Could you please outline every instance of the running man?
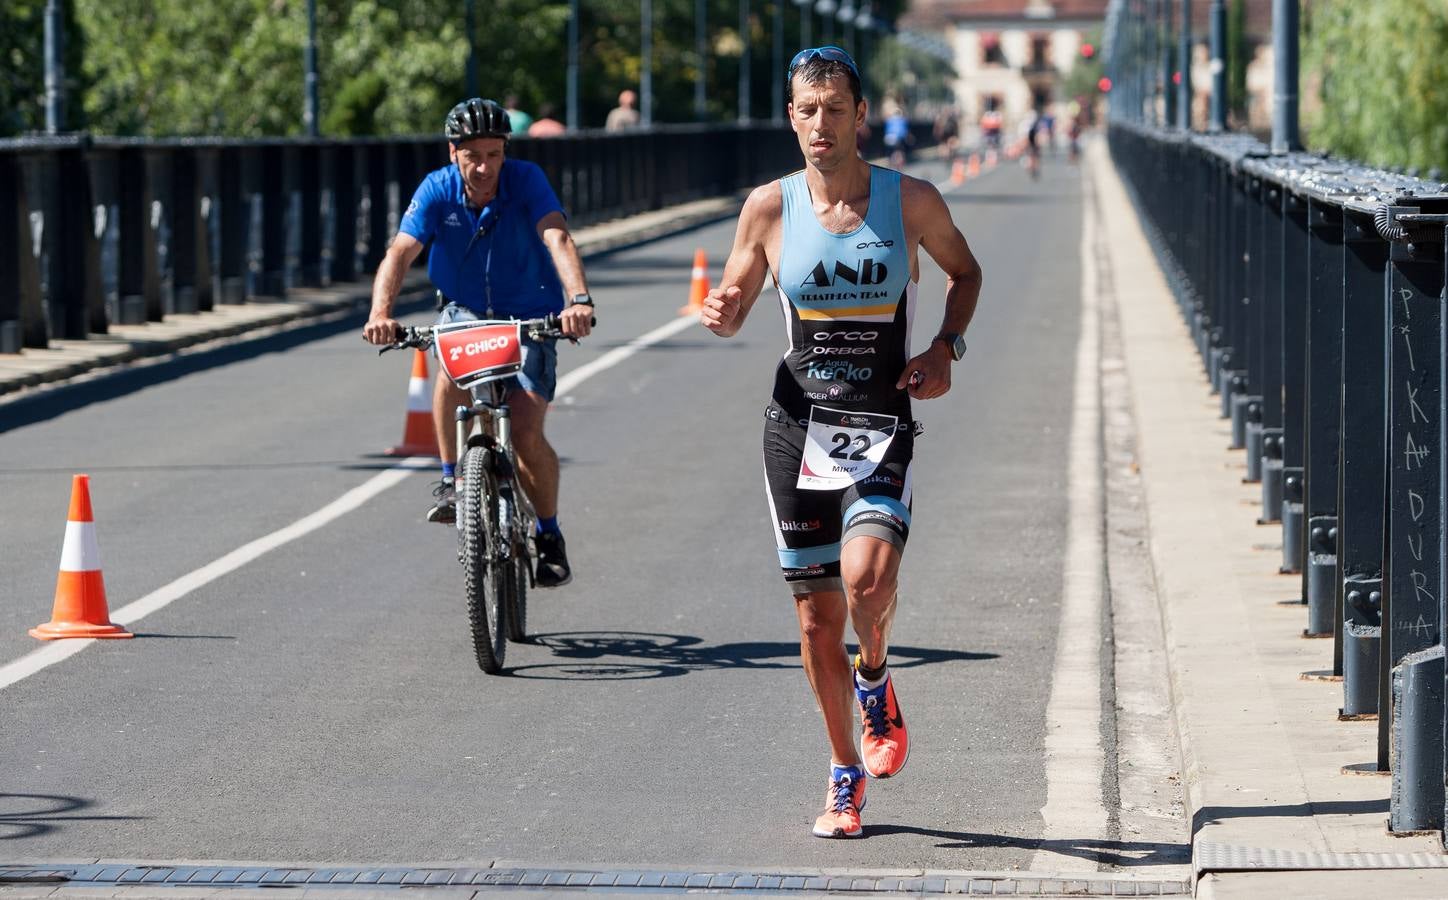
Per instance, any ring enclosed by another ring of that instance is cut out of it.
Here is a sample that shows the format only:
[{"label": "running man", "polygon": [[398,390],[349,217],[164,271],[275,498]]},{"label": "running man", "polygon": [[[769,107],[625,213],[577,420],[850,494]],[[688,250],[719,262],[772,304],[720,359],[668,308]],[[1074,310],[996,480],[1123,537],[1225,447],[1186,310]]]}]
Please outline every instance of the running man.
[{"label": "running man", "polygon": [[[765,410],[763,460],[781,568],[796,600],[803,665],[823,715],[832,757],[826,807],[812,828],[819,837],[859,837],[867,777],[893,777],[906,763],[910,741],[887,665],[888,638],[895,611],[897,574],[911,519],[911,462],[916,428],[910,401],[938,398],[951,388],[951,365],[965,353],[963,335],[975,311],[982,272],[938,191],[929,183],[859,159],[855,136],[866,115],[858,67],[842,49],[824,46],[800,51],[788,69],[789,118],[804,157],[804,170],[754,189],[741,212],[735,242],[718,287],[709,292],[700,315],[702,324],[723,338],[737,334],[770,275],[784,312],[789,347],[778,368],[772,400]],[[942,327],[922,353],[911,356],[909,330],[914,314],[922,246],[948,278]],[[860,652],[851,660],[844,645],[846,622],[853,625]],[[858,743],[853,708],[861,712]]]}]

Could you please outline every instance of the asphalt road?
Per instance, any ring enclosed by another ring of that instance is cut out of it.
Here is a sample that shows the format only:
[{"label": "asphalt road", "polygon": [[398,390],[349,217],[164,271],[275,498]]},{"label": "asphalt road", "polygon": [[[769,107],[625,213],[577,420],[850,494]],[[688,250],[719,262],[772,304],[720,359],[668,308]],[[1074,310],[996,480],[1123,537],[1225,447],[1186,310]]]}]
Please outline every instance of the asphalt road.
[{"label": "asphalt road", "polygon": [[[532,645],[510,645],[506,677],[483,676],[472,660],[451,530],[422,522],[434,474],[418,471],[325,527],[267,553],[136,623],[137,640],[101,643],[0,691],[0,856],[8,861],[96,858],[395,862],[512,860],[536,864],[807,866],[997,870],[1026,867],[1041,829],[1044,715],[1055,648],[1066,518],[1065,482],[1079,301],[1080,181],[1059,156],[1036,184],[1009,167],[948,195],[954,215],[985,268],[986,287],[951,394],[916,408],[928,431],[917,443],[914,523],[905,562],[891,664],[915,745],[901,776],[869,785],[865,841],[818,841],[808,831],[822,799],[829,752],[798,658],[793,606],[778,574],[760,467],[761,413],[785,339],[771,297],[762,299],[742,334],[729,342],[693,327],[587,380],[554,406],[548,431],[564,462],[562,518],[577,576],[571,587],[531,595]],[[0,435],[0,666],[36,649],[26,630],[49,615],[72,472],[89,472],[111,610],[312,513],[395,463],[377,454],[400,438],[409,357],[378,357],[360,341],[360,321],[319,327],[49,393],[44,414]],[[734,232],[727,221],[588,262],[601,322],[594,339],[559,353],[564,373],[670,320],[686,297],[693,248],[705,247],[716,279]],[[944,279],[925,264],[916,345],[935,332]]]}]

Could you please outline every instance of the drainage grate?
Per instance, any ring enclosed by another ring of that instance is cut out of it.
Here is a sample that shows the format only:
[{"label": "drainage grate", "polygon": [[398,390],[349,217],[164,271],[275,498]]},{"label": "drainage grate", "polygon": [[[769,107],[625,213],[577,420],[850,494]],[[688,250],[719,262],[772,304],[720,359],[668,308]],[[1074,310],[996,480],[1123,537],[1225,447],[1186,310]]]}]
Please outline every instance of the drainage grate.
[{"label": "drainage grate", "polygon": [[1249,847],[1201,841],[1195,846],[1194,867],[1198,873],[1236,871],[1448,868],[1448,855],[1429,853],[1337,853],[1290,851]]},{"label": "drainage grate", "polygon": [[509,868],[307,868],[226,866],[88,865],[69,867],[45,866],[0,866],[0,885],[50,884],[131,886],[288,887],[311,888],[340,887],[399,888],[438,886],[594,891],[680,893],[701,891],[763,893],[776,892],[993,896],[1041,897],[1103,897],[1190,896],[1188,881],[1146,880],[1123,876],[1084,875],[1076,877],[960,872],[944,874],[884,876],[876,874],[807,873],[769,873]]}]

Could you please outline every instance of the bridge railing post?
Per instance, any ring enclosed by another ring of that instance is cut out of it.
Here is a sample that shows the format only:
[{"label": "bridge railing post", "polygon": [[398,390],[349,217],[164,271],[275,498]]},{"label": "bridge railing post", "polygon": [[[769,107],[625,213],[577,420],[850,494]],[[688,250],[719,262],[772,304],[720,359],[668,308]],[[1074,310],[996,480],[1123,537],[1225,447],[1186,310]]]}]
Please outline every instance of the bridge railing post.
[{"label": "bridge railing post", "polygon": [[1306,531],[1306,562],[1302,582],[1303,601],[1307,607],[1306,636],[1335,635],[1333,675],[1343,674],[1339,623],[1342,618],[1335,603],[1338,566],[1338,455],[1341,419],[1342,323],[1344,256],[1343,214],[1340,206],[1313,197],[1308,202],[1309,254],[1308,264],[1307,341],[1313,350],[1305,358],[1304,484]]},{"label": "bridge railing post", "polygon": [[[1344,217],[1344,272],[1342,318],[1338,326],[1342,333],[1342,366],[1338,378],[1342,394],[1339,446],[1338,582],[1336,586],[1343,648],[1344,716],[1369,716],[1387,708],[1378,701],[1388,686],[1380,652],[1382,609],[1371,597],[1382,597],[1384,474],[1387,382],[1384,349],[1384,304],[1389,245],[1378,234],[1370,214],[1349,208]],[[1378,767],[1386,772],[1389,764],[1385,747],[1379,747]]]},{"label": "bridge railing post", "polygon": [[1440,441],[1443,408],[1442,377],[1443,294],[1445,282],[1444,223],[1448,221],[1448,197],[1401,198],[1377,218],[1380,232],[1391,239],[1385,312],[1388,388],[1386,557],[1384,561],[1383,666],[1392,679],[1379,724],[1379,745],[1392,748],[1393,803],[1388,824],[1392,831],[1442,830],[1444,823],[1444,683],[1440,596],[1444,565],[1442,547]]}]

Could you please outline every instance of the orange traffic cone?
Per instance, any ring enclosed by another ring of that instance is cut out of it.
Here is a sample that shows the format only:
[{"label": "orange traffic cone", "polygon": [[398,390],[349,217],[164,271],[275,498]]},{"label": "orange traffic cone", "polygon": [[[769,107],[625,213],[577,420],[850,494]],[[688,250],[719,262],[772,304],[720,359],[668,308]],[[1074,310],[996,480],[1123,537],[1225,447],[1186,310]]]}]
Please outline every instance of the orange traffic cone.
[{"label": "orange traffic cone", "polygon": [[409,383],[406,414],[402,443],[385,451],[388,456],[440,456],[432,416],[432,404],[426,356],[422,350],[416,350]]},{"label": "orange traffic cone", "polygon": [[702,308],[703,301],[709,289],[706,255],[703,248],[697,248],[695,255],[693,265],[688,303],[679,309],[679,315],[684,316],[698,314]]},{"label": "orange traffic cone", "polygon": [[966,179],[966,170],[964,162],[958,157],[953,160],[950,176],[950,180],[952,184],[962,184]]},{"label": "orange traffic cone", "polygon": [[43,640],[66,638],[132,638],[132,634],[120,626],[110,622],[101,568],[89,491],[89,475],[79,474],[73,477],[72,494],[51,621],[28,630],[31,636]]},{"label": "orange traffic cone", "polygon": [[967,173],[967,177],[974,178],[980,176],[981,166],[980,154],[976,153],[972,153],[969,158]]}]

